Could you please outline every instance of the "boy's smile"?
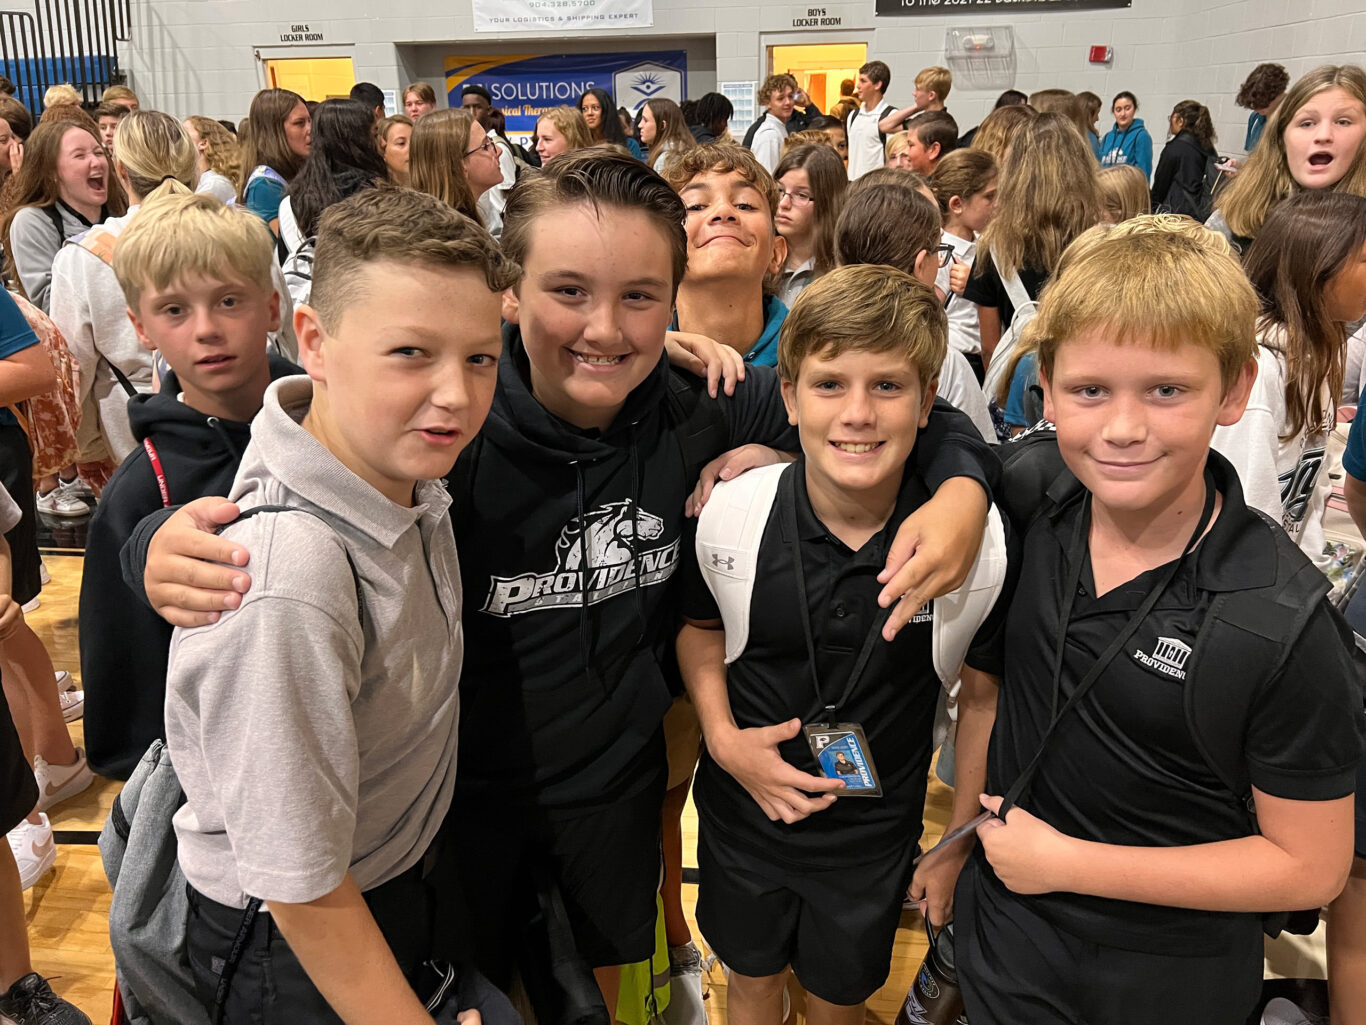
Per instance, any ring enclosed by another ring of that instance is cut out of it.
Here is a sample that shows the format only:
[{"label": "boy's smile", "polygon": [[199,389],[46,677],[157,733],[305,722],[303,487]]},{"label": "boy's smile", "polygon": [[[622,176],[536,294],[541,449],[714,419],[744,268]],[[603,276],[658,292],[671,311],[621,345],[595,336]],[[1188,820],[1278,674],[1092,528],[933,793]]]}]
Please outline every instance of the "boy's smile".
[{"label": "boy's smile", "polygon": [[640,385],[659,362],[672,310],[673,274],[669,241],[646,213],[604,205],[596,212],[584,205],[544,212],[533,229],[520,288],[504,293],[503,316],[520,327],[529,362],[533,395],[551,412],[579,428],[608,428],[633,389]]},{"label": "boy's smile", "polygon": [[1235,423],[1241,416],[1255,376],[1256,363],[1250,361],[1225,395],[1218,360],[1212,351],[1188,342],[1158,352],[1148,341],[1116,343],[1109,328],[1095,328],[1059,345],[1051,379],[1044,378],[1045,417],[1056,424],[1059,449],[1069,468],[1093,495],[1095,501],[1116,513],[1151,519],[1203,489],[1203,470],[1215,426]]},{"label": "boy's smile", "polygon": [[687,282],[691,285],[710,279],[726,278],[741,281],[762,281],[764,275],[779,269],[786,258],[786,244],[778,242],[773,217],[764,194],[737,172],[708,172],[693,179],[680,193],[687,210],[686,228],[690,255]]}]

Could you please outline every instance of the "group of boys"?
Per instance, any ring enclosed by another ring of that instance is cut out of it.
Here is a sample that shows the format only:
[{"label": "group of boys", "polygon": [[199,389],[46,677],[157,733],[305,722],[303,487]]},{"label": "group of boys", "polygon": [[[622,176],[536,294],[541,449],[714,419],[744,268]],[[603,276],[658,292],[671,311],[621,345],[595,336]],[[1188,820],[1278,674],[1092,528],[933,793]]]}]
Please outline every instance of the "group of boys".
[{"label": "group of boys", "polygon": [[[959,908],[959,966],[971,1021],[1242,1022],[1259,987],[1261,914],[1322,904],[1340,889],[1351,855],[1350,808],[1363,716],[1339,622],[1318,593],[1232,743],[1250,779],[1255,827],[1184,728],[1185,672],[1205,664],[1199,626],[1224,593],[1275,585],[1301,568],[1274,529],[1245,510],[1235,476],[1207,447],[1214,425],[1238,419],[1251,382],[1256,304],[1234,260],[1202,231],[1141,219],[1098,240],[1059,277],[1041,311],[1040,374],[1064,467],[1027,497],[968,420],[935,396],[948,342],[931,230],[908,259],[886,249],[811,284],[771,338],[761,279],[782,265],[773,180],[743,150],[702,145],[661,179],[638,161],[592,149],[562,157],[512,190],[500,248],[438,201],[401,189],[366,190],[330,209],[320,227],[311,304],[295,312],[304,377],[267,361],[264,339],[279,315],[260,224],[203,196],[146,208],[120,240],[114,263],[141,341],[161,352],[176,377],[159,396],[141,399],[144,444],[118,472],[95,519],[85,591],[165,656],[164,723],[157,687],[126,753],[164,733],[188,800],[174,820],[191,899],[185,941],[198,992],[231,1024],[261,1007],[321,1021],[429,1021],[443,982],[425,962],[459,963],[466,995],[481,975],[537,993],[532,923],[561,913],[612,1012],[622,967],[653,953],[661,804],[670,781],[663,721],[683,681],[706,743],[698,773],[700,926],[730,972],[729,1012],[739,1021],[778,1025],[788,970],[805,986],[816,1025],[854,1022],[885,976],[906,887],[939,925]],[[960,842],[915,861],[940,688],[957,693],[955,828],[994,812]],[[722,341],[753,359],[730,395],[668,365],[666,331],[722,334],[721,307],[743,328]],[[748,442],[768,446],[755,470],[715,487],[693,534],[683,507],[703,465]],[[875,61],[861,69],[849,148],[897,111],[876,115],[890,75]],[[1139,278],[1161,309],[1117,322],[1111,296]],[[178,628],[170,638],[121,590],[118,546],[129,585]],[[483,1015],[497,1021],[511,1009],[486,998]]]}]

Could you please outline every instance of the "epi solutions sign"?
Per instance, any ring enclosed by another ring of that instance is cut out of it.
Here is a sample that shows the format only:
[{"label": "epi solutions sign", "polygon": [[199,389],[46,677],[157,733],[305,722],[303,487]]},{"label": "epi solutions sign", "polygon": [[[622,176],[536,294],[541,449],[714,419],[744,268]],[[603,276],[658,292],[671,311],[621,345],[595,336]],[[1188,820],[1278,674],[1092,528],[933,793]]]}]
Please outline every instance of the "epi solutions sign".
[{"label": "epi solutions sign", "polygon": [[876,14],[883,16],[939,15],[965,13],[1019,11],[1035,12],[1042,11],[1068,11],[1130,8],[1132,0],[876,0]]},{"label": "epi solutions sign", "polygon": [[444,61],[449,106],[461,106],[461,88],[467,84],[476,84],[488,90],[495,106],[503,111],[509,136],[529,137],[542,113],[555,106],[577,106],[579,97],[590,88],[603,88],[613,96],[617,105],[635,113],[648,99],[667,98],[680,103],[686,94],[686,51],[660,51],[559,55],[509,55],[493,57],[451,56]]},{"label": "epi solutions sign", "polygon": [[585,29],[608,28],[616,29],[653,26],[652,0],[471,0],[475,32],[580,31]]}]

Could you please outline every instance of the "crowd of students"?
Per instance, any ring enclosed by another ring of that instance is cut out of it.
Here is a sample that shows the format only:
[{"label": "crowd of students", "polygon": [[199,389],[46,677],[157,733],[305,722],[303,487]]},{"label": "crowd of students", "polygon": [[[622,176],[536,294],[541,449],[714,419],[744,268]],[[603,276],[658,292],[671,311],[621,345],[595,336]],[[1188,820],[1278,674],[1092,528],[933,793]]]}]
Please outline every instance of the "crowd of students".
[{"label": "crowd of students", "polygon": [[[418,82],[392,117],[373,84],[315,105],[285,89],[262,90],[241,124],[148,111],[120,86],[92,113],[54,91],[37,126],[18,102],[0,100],[7,293],[0,306],[0,526],[7,526],[0,615],[0,1012],[23,1025],[87,1022],[31,970],[21,898],[57,857],[47,810],[104,777],[132,780],[105,836],[163,876],[118,872],[114,904],[159,908],[159,930],[110,919],[124,1002],[214,1021],[516,1022],[521,992],[540,1020],[642,1021],[660,1008],[673,1025],[703,1022],[701,938],[729,970],[728,1015],[736,1025],[780,1025],[789,976],[804,986],[812,1025],[854,1025],[885,980],[906,894],[935,928],[954,920],[958,972],[971,1022],[1243,1023],[1259,1004],[1263,936],[1327,905],[1333,1022],[1366,1022],[1366,761],[1353,640],[1324,577],[1325,448],[1347,380],[1349,336],[1366,316],[1366,72],[1354,66],[1254,71],[1238,100],[1252,110],[1246,160],[1218,162],[1207,108],[1178,103],[1158,165],[1132,93],[1114,98],[1115,129],[1098,135],[1099,97],[1057,89],[1005,94],[980,126],[960,137],[946,68],[923,69],[905,108],[887,100],[891,69],[871,60],[827,116],[784,74],[764,81],[748,139],[730,138],[731,103],[718,93],[621,112],[602,88],[540,115],[530,149],[513,144],[487,90],[467,84],[452,111]],[[56,670],[23,617],[42,587],[34,517],[90,512],[80,609],[81,689]],[[934,754],[954,790],[950,845],[920,851],[927,779]],[[681,815],[696,775],[699,879],[696,938],[683,912]],[[1347,501],[1366,523],[1366,428],[1353,425]],[[64,722],[84,714],[85,750],[73,747]],[[168,777],[178,811],[147,798]]]}]

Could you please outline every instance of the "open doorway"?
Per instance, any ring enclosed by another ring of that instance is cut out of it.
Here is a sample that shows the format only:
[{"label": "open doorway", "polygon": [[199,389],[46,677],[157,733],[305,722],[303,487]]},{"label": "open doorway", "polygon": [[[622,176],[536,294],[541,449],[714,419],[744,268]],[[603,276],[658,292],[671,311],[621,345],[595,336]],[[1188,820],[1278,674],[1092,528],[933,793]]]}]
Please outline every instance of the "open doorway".
[{"label": "open doorway", "polygon": [[815,44],[771,46],[770,51],[771,73],[788,73],[793,75],[814,104],[823,112],[828,112],[840,99],[840,83],[845,79],[856,80],[858,70],[867,60],[867,45],[863,43],[819,43]]},{"label": "open doorway", "polygon": [[356,83],[352,59],[348,57],[330,57],[326,58],[269,59],[265,61],[266,87],[293,90],[306,100],[321,101],[331,98],[347,98],[351,89]]}]

